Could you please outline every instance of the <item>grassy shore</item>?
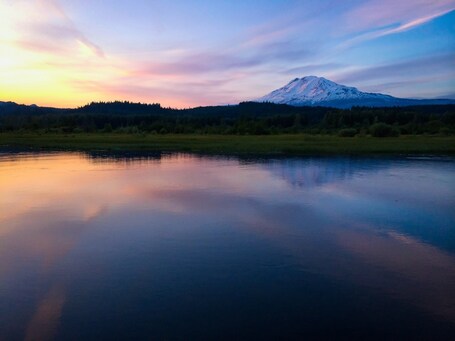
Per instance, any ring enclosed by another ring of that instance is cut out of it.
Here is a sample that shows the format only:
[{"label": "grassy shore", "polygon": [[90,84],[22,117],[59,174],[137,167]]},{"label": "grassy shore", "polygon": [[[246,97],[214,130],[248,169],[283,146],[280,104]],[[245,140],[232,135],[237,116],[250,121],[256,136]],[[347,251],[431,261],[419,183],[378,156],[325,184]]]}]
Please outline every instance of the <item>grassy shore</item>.
[{"label": "grassy shore", "polygon": [[187,152],[214,154],[253,154],[276,155],[343,154],[455,154],[455,136],[405,136],[390,138],[358,137],[349,138],[325,135],[280,135],[256,136],[204,135],[136,135],[97,133],[89,134],[56,134],[2,133],[0,137],[0,146],[16,146],[47,149],[93,151],[98,150],[121,151],[154,151]]}]

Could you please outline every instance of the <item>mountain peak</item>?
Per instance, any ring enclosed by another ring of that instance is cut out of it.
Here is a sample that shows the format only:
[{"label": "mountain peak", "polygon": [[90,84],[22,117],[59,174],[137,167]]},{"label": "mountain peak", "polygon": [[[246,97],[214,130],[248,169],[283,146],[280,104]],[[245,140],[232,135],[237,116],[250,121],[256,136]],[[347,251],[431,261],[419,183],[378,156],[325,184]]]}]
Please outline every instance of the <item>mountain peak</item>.
[{"label": "mountain peak", "polygon": [[[316,76],[314,75],[308,75],[310,76],[305,76],[299,79],[304,80],[308,80],[306,81],[315,80],[324,79],[326,78]],[[295,78],[298,79],[300,78]]]},{"label": "mountain peak", "polygon": [[256,100],[256,102],[267,102],[297,106],[321,106],[341,108],[350,108],[354,106],[381,107],[421,105],[432,105],[455,104],[455,101],[450,99],[428,100],[402,99],[383,94],[363,92],[354,87],[338,84],[332,81],[322,77],[312,76],[307,76],[294,79],[283,87],[271,92],[267,95]]},{"label": "mountain peak", "polygon": [[375,106],[373,102],[390,102],[395,99],[391,96],[380,94],[361,92],[356,88],[338,84],[325,78],[311,75],[300,78],[296,78],[283,87],[278,89],[263,97],[256,100],[259,102],[268,102],[293,105],[298,106],[311,106],[318,105],[322,106],[347,107],[353,106],[349,103],[355,102],[355,105],[362,105],[362,101],[369,105]]},{"label": "mountain peak", "polygon": [[365,93],[361,92],[355,88],[349,87],[335,83],[322,77],[312,76],[306,76],[302,78],[296,78],[283,87],[259,99],[260,102],[269,102],[290,104],[297,105],[313,105],[323,101],[330,101],[344,99],[349,99],[363,97]]},{"label": "mountain peak", "polygon": [[308,84],[315,84],[319,83],[330,82],[330,81],[322,77],[312,76],[305,76],[301,78],[296,78],[290,82],[289,81],[288,85],[293,83]]}]

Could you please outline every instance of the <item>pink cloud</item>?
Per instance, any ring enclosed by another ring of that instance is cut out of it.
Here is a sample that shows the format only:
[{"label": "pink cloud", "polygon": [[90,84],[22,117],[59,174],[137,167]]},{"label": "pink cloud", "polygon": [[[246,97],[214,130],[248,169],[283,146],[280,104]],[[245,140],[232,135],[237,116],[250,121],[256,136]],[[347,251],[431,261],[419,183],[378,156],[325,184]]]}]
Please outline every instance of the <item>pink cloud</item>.
[{"label": "pink cloud", "polygon": [[27,47],[34,52],[65,54],[71,54],[71,50],[77,47],[77,43],[81,44],[91,51],[98,57],[104,57],[104,53],[101,47],[86,36],[75,24],[58,3],[56,0],[36,0],[29,3],[25,2],[21,5],[17,4],[16,12],[22,10],[28,16],[26,20],[22,17],[18,17],[15,22],[14,29],[17,35],[16,39],[17,45],[27,49]]},{"label": "pink cloud", "polygon": [[407,0],[370,0],[361,5],[356,7],[348,12],[345,17],[344,25],[353,30],[369,30],[375,28],[379,28],[394,24],[398,24],[403,29],[408,29],[424,23],[438,16],[442,15],[455,9],[455,0],[415,0],[411,1]]}]

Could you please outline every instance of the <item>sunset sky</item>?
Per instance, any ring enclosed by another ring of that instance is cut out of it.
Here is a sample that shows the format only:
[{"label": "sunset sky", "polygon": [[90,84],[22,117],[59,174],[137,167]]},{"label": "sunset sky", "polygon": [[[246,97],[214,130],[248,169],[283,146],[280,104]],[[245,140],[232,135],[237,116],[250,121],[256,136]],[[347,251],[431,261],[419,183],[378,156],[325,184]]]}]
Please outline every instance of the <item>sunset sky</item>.
[{"label": "sunset sky", "polygon": [[125,100],[160,103],[165,106],[180,107],[234,103],[259,97],[297,77],[316,75],[366,91],[380,92],[400,97],[427,98],[455,98],[455,0],[350,0],[342,1],[320,0],[232,0],[228,1],[192,0],[0,0],[0,101],[14,101],[20,103],[67,107],[79,106],[91,101],[106,100]]}]

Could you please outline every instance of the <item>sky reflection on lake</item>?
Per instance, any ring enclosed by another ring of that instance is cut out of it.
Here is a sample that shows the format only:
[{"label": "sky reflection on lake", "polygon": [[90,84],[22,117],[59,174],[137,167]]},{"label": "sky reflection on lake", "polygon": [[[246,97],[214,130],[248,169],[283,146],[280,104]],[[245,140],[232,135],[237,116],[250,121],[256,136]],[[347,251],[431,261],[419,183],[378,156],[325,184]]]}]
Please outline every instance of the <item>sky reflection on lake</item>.
[{"label": "sky reflection on lake", "polygon": [[446,337],[455,331],[455,164],[452,158],[341,158],[244,159],[187,155],[123,156],[90,155],[81,153],[23,153],[1,152],[0,157],[0,339],[90,339],[120,337],[137,338],[233,338],[274,337],[297,338],[305,335],[332,336],[341,334],[354,336],[419,336]]}]

